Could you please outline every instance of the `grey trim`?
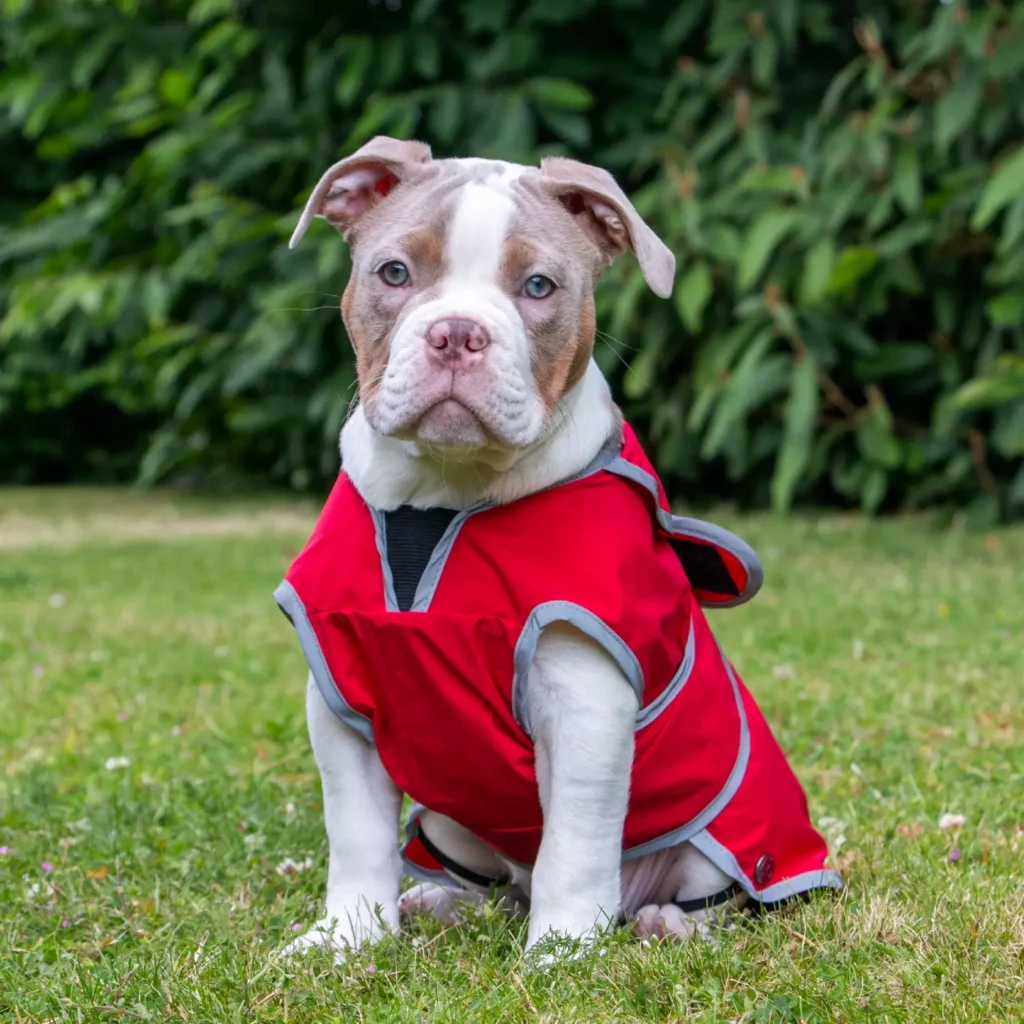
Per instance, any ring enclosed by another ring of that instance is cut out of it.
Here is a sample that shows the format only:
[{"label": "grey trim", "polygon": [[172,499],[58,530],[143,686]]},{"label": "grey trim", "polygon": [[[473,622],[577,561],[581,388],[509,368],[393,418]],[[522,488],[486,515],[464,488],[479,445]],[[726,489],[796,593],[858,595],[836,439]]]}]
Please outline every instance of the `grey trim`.
[{"label": "grey trim", "polygon": [[645,707],[641,708],[636,720],[636,727],[638,731],[651,723],[669,706],[689,679],[693,669],[695,658],[695,631],[691,620],[683,657],[679,666],[670,682],[658,697]]},{"label": "grey trim", "polygon": [[428,809],[423,805],[413,801],[403,830],[404,836],[401,852],[405,875],[420,881],[446,883],[451,884],[451,876],[443,869],[435,871],[428,869],[416,864],[405,856],[405,848],[415,836],[416,827],[419,817]]},{"label": "grey trim", "polygon": [[620,455],[607,464],[606,470],[616,475],[632,480],[649,491],[655,499],[655,504],[660,510],[659,491],[656,479],[640,467],[630,462]]},{"label": "grey trim", "polygon": [[336,716],[371,744],[375,742],[372,724],[367,717],[355,711],[346,701],[335,683],[301,598],[288,581],[283,581],[275,591],[274,596],[279,606],[295,627],[301,647],[309,665],[310,671],[327,706]]},{"label": "grey trim", "polygon": [[538,642],[544,629],[555,622],[568,623],[601,646],[619,667],[636,693],[641,704],[644,684],[642,670],[636,656],[622,638],[589,610],[572,602],[555,600],[540,604],[532,610],[517,641],[514,652],[514,674],[511,703],[514,719],[528,736],[532,736],[527,704],[528,673],[535,656]]},{"label": "grey trim", "polygon": [[376,545],[380,559],[383,579],[385,607],[387,611],[395,612],[400,611],[394,586],[393,578],[387,556],[387,542],[385,516],[383,511],[367,504],[374,525]]},{"label": "grey trim", "polygon": [[734,879],[754,899],[762,903],[773,903],[816,888],[844,889],[845,883],[838,873],[829,869],[807,872],[784,880],[758,891],[740,867],[733,853],[704,830],[690,838],[690,842],[722,871]]},{"label": "grey trim", "polygon": [[740,718],[740,739],[736,760],[722,789],[698,815],[682,826],[654,839],[624,851],[622,860],[630,860],[645,854],[676,846],[688,841],[716,818],[731,800],[741,785],[748,765],[750,752],[750,731],[742,696],[737,679],[731,665],[720,651],[723,663],[730,679]]},{"label": "grey trim", "polygon": [[415,801],[411,801],[409,812],[403,830],[404,836],[404,840],[407,844],[415,837],[416,829],[419,819],[427,809],[423,804]]},{"label": "grey trim", "polygon": [[753,549],[744,541],[730,531],[702,520],[676,516],[664,510],[660,505],[658,484],[655,478],[640,467],[619,456],[611,461],[604,467],[608,472],[629,479],[645,488],[653,496],[658,523],[669,535],[682,538],[691,537],[708,542],[724,549],[738,559],[747,571],[748,577],[747,587],[735,598],[729,601],[702,605],[713,608],[729,608],[745,603],[755,596],[762,586],[764,577],[763,567]]},{"label": "grey trim", "polygon": [[443,870],[434,871],[425,868],[415,863],[404,855],[404,846],[401,852],[403,867],[403,874],[418,881],[425,882],[432,882],[451,886],[453,877]]}]

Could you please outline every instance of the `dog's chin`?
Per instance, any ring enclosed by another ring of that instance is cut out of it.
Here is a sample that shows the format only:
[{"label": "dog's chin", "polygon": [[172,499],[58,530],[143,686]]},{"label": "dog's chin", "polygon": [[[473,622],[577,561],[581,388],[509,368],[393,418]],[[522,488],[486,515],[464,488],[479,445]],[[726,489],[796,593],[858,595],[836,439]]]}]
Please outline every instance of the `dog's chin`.
[{"label": "dog's chin", "polygon": [[383,436],[414,443],[429,453],[449,461],[472,461],[482,458],[489,462],[496,458],[502,461],[531,446],[542,433],[542,429],[526,437],[509,435],[500,421],[493,423],[460,400],[449,396],[436,402],[424,410],[405,417],[400,424],[382,422],[383,418],[376,414],[377,410],[367,406],[367,418],[372,428]]},{"label": "dog's chin", "polygon": [[428,409],[412,427],[410,434],[418,441],[426,446],[450,449],[472,450],[487,446],[494,441],[478,417],[466,406],[452,398],[447,398]]}]

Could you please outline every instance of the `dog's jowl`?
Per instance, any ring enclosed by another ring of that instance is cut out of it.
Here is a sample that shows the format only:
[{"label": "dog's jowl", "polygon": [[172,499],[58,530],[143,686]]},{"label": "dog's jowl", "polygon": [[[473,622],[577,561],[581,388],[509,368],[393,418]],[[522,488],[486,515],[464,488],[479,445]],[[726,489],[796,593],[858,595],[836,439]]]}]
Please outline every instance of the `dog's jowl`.
[{"label": "dog's jowl", "polygon": [[[565,159],[546,159],[538,169],[488,160],[433,160],[424,144],[378,138],[325,172],[306,205],[292,245],[318,215],[341,230],[352,247],[352,273],[340,308],[356,353],[360,402],[341,434],[342,470],[312,535],[276,594],[310,662],[306,712],[322,782],[329,854],[325,915],[291,950],[329,943],[341,951],[398,929],[402,911],[455,916],[463,902],[495,897],[529,911],[528,947],[550,938],[585,940],[625,918],[640,935],[683,937],[707,920],[748,904],[770,904],[842,881],[826,865],[826,845],[810,824],[805,796],[757,706],[714,639],[703,609],[739,605],[757,593],[762,569],[747,544],[711,524],[672,515],[663,488],[594,362],[594,287],[604,267],[630,249],[653,292],[668,297],[676,261],[605,171]],[[401,845],[398,824],[403,793],[415,802]],[[421,880],[400,897],[402,872]]]}]

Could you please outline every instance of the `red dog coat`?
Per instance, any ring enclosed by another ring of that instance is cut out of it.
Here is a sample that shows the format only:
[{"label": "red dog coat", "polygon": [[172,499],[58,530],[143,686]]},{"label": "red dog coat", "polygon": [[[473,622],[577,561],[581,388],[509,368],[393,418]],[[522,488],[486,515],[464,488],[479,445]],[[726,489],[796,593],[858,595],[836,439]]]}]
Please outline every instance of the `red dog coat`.
[{"label": "red dog coat", "polygon": [[[742,541],[717,526],[670,515],[664,491],[628,425],[622,451],[604,453],[587,470],[562,484],[506,505],[478,507],[465,512],[381,512],[368,506],[342,471],[318,522],[275,596],[297,630],[316,682],[330,709],[376,746],[386,771],[420,806],[449,816],[516,863],[533,864],[543,829],[526,697],[529,670],[542,630],[553,622],[569,623],[602,646],[637,692],[640,706],[623,851],[626,859],[688,840],[757,900],[770,903],[813,888],[842,886],[839,876],[825,867],[827,847],[809,821],[805,795],[752,697],[720,651],[700,606],[730,606],[748,600],[760,586],[761,571],[755,555]],[[412,873],[439,869],[413,831],[404,853]],[[404,519],[412,517],[433,534],[419,562]]]}]

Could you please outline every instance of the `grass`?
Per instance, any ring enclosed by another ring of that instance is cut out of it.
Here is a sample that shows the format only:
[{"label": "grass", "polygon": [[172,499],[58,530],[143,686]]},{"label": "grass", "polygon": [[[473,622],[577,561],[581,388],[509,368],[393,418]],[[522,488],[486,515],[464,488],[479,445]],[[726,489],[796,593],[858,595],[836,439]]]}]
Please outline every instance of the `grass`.
[{"label": "grass", "polygon": [[[1020,702],[1024,611],[1024,531],[977,536],[939,531],[926,520],[872,523],[848,517],[721,519],[760,549],[768,585],[753,605],[715,614],[713,623],[791,756],[850,888],[726,932],[713,944],[643,948],[620,933],[596,955],[539,975],[522,971],[522,926],[485,912],[448,931],[426,923],[337,967],[322,953],[298,962],[281,961],[274,951],[317,917],[326,868],[319,789],[304,729],[302,655],[270,595],[316,513],[312,506],[251,499],[224,503],[117,492],[0,491],[0,682],[5,713],[0,724],[0,1014],[2,1021],[346,1021],[882,1021],[1005,1022],[1024,1018],[1024,718]],[[946,811],[967,816],[962,830],[937,827]],[[308,868],[279,874],[286,858]]]}]

